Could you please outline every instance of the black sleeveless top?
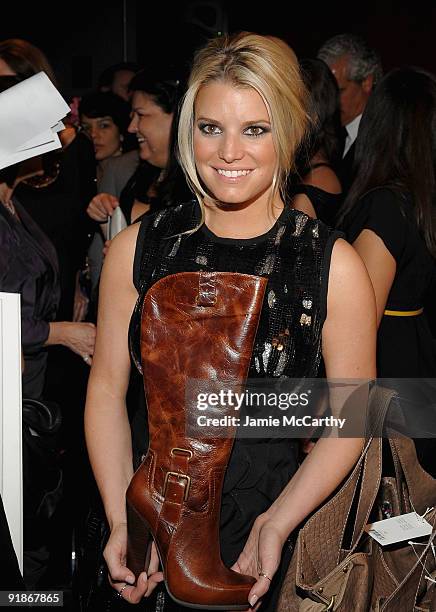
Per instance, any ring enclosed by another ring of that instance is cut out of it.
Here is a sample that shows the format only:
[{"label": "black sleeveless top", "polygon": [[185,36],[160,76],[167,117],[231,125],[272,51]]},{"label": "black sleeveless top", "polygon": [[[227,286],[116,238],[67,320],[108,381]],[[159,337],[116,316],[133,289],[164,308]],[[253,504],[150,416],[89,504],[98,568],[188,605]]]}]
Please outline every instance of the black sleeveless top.
[{"label": "black sleeveless top", "polygon": [[145,292],[156,282],[167,275],[189,271],[227,271],[268,277],[268,284],[250,367],[249,378],[286,376],[295,378],[316,376],[321,356],[321,332],[326,313],[327,285],[331,251],[335,240],[340,234],[329,229],[322,223],[286,206],[270,231],[260,236],[248,239],[217,238],[204,224],[196,231],[186,234],[201,223],[200,207],[195,201],[143,217],[139,231],[135,256],[133,277],[139,296],[130,326],[129,339],[133,359],[140,371],[139,331],[142,303]]},{"label": "black sleeveless top", "polygon": [[[289,186],[288,195],[291,199],[294,195],[303,194],[310,200],[315,211],[317,218],[330,227],[335,227],[336,217],[339,209],[343,201],[344,197],[344,193],[331,193],[313,185],[298,182]],[[334,170],[331,164],[324,162],[320,162],[310,166],[306,173],[303,172],[303,177],[310,171],[323,166],[328,167]]]},{"label": "black sleeveless top", "polygon": [[[129,337],[132,357],[138,368],[141,368],[139,345],[141,311],[144,294],[156,281],[168,275],[186,271],[226,271],[263,276],[269,278],[249,371],[248,378],[316,377],[321,357],[321,333],[326,314],[327,285],[332,246],[340,234],[331,230],[322,223],[286,206],[272,228],[266,233],[253,239],[233,239],[217,237],[204,224],[192,233],[184,233],[197,227],[201,221],[201,213],[196,200],[143,217],[139,231],[134,263],[134,280],[139,296],[130,324]],[[298,464],[298,446],[295,440],[240,439],[236,438],[225,479],[221,512],[221,549],[223,560],[228,566],[234,563],[242,549],[255,518],[270,506],[296,471]]]},{"label": "black sleeveless top", "polygon": [[313,185],[299,184],[292,188],[291,196],[301,193],[307,196],[314,208],[317,218],[330,227],[334,227],[336,222],[336,217],[343,200],[343,194],[339,194],[331,193]]}]

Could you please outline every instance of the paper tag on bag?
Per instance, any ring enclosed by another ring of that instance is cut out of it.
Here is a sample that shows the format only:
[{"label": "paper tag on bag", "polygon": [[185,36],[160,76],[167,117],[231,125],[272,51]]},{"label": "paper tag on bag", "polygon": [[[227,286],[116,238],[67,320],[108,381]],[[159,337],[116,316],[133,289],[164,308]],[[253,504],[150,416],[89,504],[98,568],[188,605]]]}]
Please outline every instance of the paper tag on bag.
[{"label": "paper tag on bag", "polygon": [[428,536],[432,533],[432,526],[423,518],[415,512],[405,514],[368,524],[365,528],[366,532],[379,543],[384,546],[411,539]]}]

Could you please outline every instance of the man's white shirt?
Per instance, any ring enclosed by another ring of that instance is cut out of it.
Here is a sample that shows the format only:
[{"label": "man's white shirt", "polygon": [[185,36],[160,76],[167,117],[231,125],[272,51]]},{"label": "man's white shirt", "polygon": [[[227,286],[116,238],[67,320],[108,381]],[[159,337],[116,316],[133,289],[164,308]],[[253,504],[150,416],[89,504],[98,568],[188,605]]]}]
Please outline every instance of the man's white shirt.
[{"label": "man's white shirt", "polygon": [[347,134],[344,147],[343,158],[345,156],[354,142],[356,140],[362,115],[360,114],[348,124],[345,127]]}]

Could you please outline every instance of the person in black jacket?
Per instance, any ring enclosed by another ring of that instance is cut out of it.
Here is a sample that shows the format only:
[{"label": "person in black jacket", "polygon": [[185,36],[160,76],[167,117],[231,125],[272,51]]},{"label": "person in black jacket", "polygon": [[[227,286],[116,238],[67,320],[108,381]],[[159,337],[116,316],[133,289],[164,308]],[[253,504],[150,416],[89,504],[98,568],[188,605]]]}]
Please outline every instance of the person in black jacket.
[{"label": "person in black jacket", "polygon": [[341,121],[343,128],[344,146],[341,163],[338,169],[338,173],[345,195],[351,185],[353,178],[354,143],[357,135],[362,114],[373,89],[381,78],[383,73],[380,57],[374,49],[370,48],[366,41],[359,36],[347,33],[335,36],[326,41],[318,52],[318,58],[326,62],[332,71],[338,83],[340,93]]}]

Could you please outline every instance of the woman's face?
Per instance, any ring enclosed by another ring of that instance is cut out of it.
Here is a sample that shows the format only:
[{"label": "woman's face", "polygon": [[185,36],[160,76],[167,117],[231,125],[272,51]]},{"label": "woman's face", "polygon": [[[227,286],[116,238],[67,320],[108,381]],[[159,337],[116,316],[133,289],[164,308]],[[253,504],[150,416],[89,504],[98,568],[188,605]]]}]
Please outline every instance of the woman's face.
[{"label": "woman's face", "polygon": [[269,115],[265,104],[260,95],[252,88],[241,88],[225,82],[213,82],[199,89],[195,104],[194,137],[194,154],[198,173],[204,183],[213,196],[222,203],[235,204],[249,203],[264,197],[267,202],[276,167],[277,157],[274,146]]},{"label": "woman's face", "polygon": [[110,116],[92,118],[82,115],[81,118],[81,125],[84,132],[91,140],[94,147],[95,157],[97,161],[101,161],[115,155],[119,155],[121,150],[122,137],[120,133],[119,129]]},{"label": "woman's face", "polygon": [[132,100],[132,119],[128,129],[129,132],[136,134],[139,146],[139,152],[140,158],[159,168],[163,168],[167,165],[169,154],[171,128],[173,115],[165,112],[159,105],[154,102],[153,97],[144,92],[135,91]]}]

